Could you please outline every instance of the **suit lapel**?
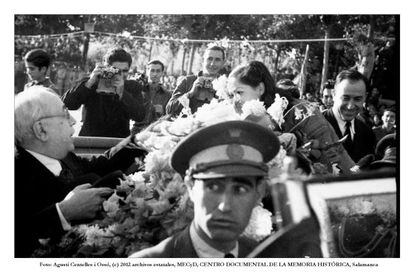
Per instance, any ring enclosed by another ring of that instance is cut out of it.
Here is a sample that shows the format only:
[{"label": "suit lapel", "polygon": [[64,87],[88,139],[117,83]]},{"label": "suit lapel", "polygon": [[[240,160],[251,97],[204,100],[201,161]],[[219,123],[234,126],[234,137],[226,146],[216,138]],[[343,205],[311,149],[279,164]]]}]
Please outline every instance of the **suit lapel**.
[{"label": "suit lapel", "polygon": [[342,133],[340,129],[337,121],[333,113],[333,112],[332,108],[327,111],[325,116],[328,121],[330,122],[334,129],[338,137],[338,138],[342,138]]},{"label": "suit lapel", "polygon": [[[42,188],[47,192],[54,192],[49,194],[52,199],[59,199],[64,197],[69,191],[66,185],[61,182],[58,177],[55,177],[53,173],[48,170],[45,166],[28,152],[22,148],[18,148],[17,163],[15,171],[21,171],[20,175],[26,176],[30,179],[34,180],[37,184],[24,185],[23,183],[15,186],[33,186],[37,188]],[[18,179],[15,180],[18,182]]]}]

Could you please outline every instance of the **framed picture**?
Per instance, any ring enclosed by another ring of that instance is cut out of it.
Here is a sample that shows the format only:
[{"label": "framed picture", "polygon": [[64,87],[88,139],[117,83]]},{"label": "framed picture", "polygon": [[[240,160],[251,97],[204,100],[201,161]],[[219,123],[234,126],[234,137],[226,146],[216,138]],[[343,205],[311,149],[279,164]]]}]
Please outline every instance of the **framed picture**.
[{"label": "framed picture", "polygon": [[323,180],[312,180],[306,183],[306,187],[309,203],[317,219],[320,229],[320,240],[322,255],[326,257],[348,257],[352,258],[367,257],[399,257],[397,201],[397,179],[393,173],[381,173],[377,173]]},{"label": "framed picture", "polygon": [[272,186],[272,195],[277,227],[277,231],[267,238],[258,246],[254,249],[248,257],[270,258],[327,257],[331,258],[388,257],[398,257],[399,255],[397,179],[394,172],[374,172],[348,176],[333,176],[304,180],[294,178],[289,178],[275,182]]}]

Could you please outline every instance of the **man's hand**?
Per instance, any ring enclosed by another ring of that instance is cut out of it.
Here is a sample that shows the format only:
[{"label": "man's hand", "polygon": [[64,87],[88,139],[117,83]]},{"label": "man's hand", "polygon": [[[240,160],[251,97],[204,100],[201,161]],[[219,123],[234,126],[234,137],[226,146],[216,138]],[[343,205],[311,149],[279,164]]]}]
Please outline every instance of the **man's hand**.
[{"label": "man's hand", "polygon": [[109,151],[109,158],[110,158],[116,154],[119,151],[124,148],[132,148],[136,149],[138,148],[136,144],[133,141],[134,136],[129,136],[125,138],[116,145],[112,147]]},{"label": "man's hand", "polygon": [[73,221],[87,219],[91,219],[95,217],[97,212],[101,211],[102,207],[102,203],[105,199],[105,197],[113,193],[113,190],[109,188],[91,188],[91,184],[83,184],[78,186],[66,196],[64,200],[59,203],[58,204],[61,211],[66,220],[70,222]]},{"label": "man's hand", "polygon": [[95,67],[91,74],[90,75],[89,79],[85,84],[85,85],[87,88],[91,88],[99,79],[100,75],[102,74],[102,70],[105,66],[104,64],[100,63],[98,63]]},{"label": "man's hand", "polygon": [[188,97],[203,101],[206,100],[211,101],[213,98],[215,94],[215,90],[209,85],[212,85],[211,83],[209,84],[209,79],[208,79],[204,77],[198,77],[194,82],[192,87],[191,89],[188,93]]}]

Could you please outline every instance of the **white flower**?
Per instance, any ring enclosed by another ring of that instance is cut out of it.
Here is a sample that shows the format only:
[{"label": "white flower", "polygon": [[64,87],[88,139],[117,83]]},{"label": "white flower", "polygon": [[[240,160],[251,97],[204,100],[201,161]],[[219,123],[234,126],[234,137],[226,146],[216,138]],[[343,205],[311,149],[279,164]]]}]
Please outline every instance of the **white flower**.
[{"label": "white flower", "polygon": [[184,109],[186,109],[190,108],[189,103],[190,105],[190,101],[187,95],[183,95],[179,97],[178,100],[183,106]]},{"label": "white flower", "polygon": [[126,191],[128,191],[130,187],[131,186],[132,186],[134,182],[131,179],[128,178],[124,179],[119,179],[121,184],[117,185],[117,190]]},{"label": "white flower", "polygon": [[114,217],[116,213],[119,209],[119,199],[121,199],[120,196],[119,198],[115,192],[114,195],[113,193],[109,199],[103,202],[103,208],[109,217]]},{"label": "white flower", "polygon": [[278,153],[272,160],[267,163],[267,165],[269,168],[269,179],[271,179],[277,177],[283,173],[283,169],[284,161],[286,157],[286,150],[282,147],[284,146],[280,146],[280,149]]},{"label": "white flower", "polygon": [[145,130],[135,135],[135,142],[140,142],[142,143],[151,137],[151,133],[149,131]]},{"label": "white flower", "polygon": [[[171,134],[179,136],[186,136],[199,127],[199,124],[195,118],[191,115],[190,115],[186,117],[184,117],[180,116],[172,122],[168,123],[167,125],[163,127],[164,130],[167,135],[171,135]],[[171,139],[174,140],[176,139]]]},{"label": "white flower", "polygon": [[219,99],[229,99],[229,95],[227,87],[227,76],[225,75],[221,75],[221,76],[217,78],[212,81],[213,89],[216,90],[216,94]]},{"label": "white flower", "polygon": [[279,93],[278,95],[277,93],[275,96],[275,99],[271,106],[267,109],[267,111],[271,117],[275,120],[278,125],[280,126],[284,123],[283,114],[284,110],[287,108],[288,104],[288,100],[284,97],[280,97]]},{"label": "white flower", "polygon": [[239,120],[241,119],[240,115],[236,113],[233,105],[228,101],[224,101],[218,102],[218,99],[213,99],[209,104],[205,104],[199,108],[195,114],[195,119],[203,126],[207,126],[226,121]]},{"label": "white flower", "polygon": [[303,109],[301,109],[297,107],[295,109],[295,120],[300,120],[304,118],[304,116]]},{"label": "white flower", "polygon": [[133,181],[135,187],[139,186],[140,185],[145,182],[145,176],[144,178],[143,173],[144,172],[140,171],[129,175],[128,177]]},{"label": "white flower", "polygon": [[85,240],[84,244],[94,246],[99,246],[103,247],[109,243],[113,235],[112,234],[107,232],[105,229],[101,229],[97,224],[89,226],[87,225],[81,225],[77,227],[77,231],[85,236]]},{"label": "white flower", "polygon": [[271,212],[259,205],[254,208],[251,215],[250,220],[242,235],[248,238],[252,239],[256,241],[260,241],[262,240],[271,234],[272,228]]},{"label": "white flower", "polygon": [[162,197],[166,199],[168,199],[172,197],[176,198],[182,195],[186,192],[186,187],[181,178],[177,178],[177,177],[175,174],[174,177],[167,185],[165,189],[161,192],[159,192]]},{"label": "white flower", "polygon": [[145,164],[145,171],[148,173],[153,173],[157,172],[162,171],[165,169],[170,169],[169,164],[169,159],[170,155],[169,153],[165,153],[157,150],[157,151],[150,152],[145,158],[144,160]]},{"label": "white flower", "polygon": [[156,215],[161,214],[166,211],[171,207],[171,205],[168,199],[164,199],[160,200],[151,200],[147,201],[147,205],[153,210],[153,215]]},{"label": "white flower", "polygon": [[244,120],[247,116],[252,115],[259,117],[263,116],[266,114],[266,110],[263,102],[258,100],[251,100],[245,102],[242,107],[242,117]]}]

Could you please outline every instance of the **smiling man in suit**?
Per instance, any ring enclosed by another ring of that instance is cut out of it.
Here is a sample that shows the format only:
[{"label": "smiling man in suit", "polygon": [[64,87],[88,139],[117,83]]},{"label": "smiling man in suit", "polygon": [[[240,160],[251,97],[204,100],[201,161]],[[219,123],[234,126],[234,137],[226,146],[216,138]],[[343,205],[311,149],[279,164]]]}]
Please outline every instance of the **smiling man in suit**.
[{"label": "smiling man in suit", "polygon": [[333,92],[333,97],[334,103],[332,108],[323,112],[326,119],[330,122],[339,138],[349,135],[343,145],[350,156],[356,163],[365,156],[370,154],[374,154],[375,142],[375,137],[372,129],[365,124],[358,116],[362,109],[366,96],[367,82],[364,76],[356,70],[344,70],[337,75],[335,85]]},{"label": "smiling man in suit", "polygon": [[181,232],[165,240],[153,247],[145,249],[134,254],[130,257],[169,258],[185,257],[189,258],[206,257],[212,258],[235,257],[244,257],[253,250],[256,243],[240,235],[248,225],[253,208],[260,203],[263,195],[267,170],[266,162],[272,159],[278,153],[280,145],[278,139],[272,131],[259,125],[245,121],[227,121],[198,130],[182,141],[173,152],[171,159],[171,164],[174,169],[185,177],[185,181],[190,198],[194,204],[194,218],[191,224]]}]

